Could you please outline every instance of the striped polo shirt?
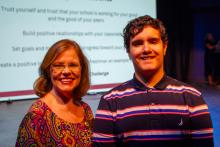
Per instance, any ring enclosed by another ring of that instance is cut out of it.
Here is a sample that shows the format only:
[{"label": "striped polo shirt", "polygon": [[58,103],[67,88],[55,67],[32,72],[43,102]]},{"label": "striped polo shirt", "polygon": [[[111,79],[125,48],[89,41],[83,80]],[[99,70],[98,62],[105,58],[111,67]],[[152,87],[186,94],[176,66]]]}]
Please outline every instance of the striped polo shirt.
[{"label": "striped polo shirt", "polygon": [[97,110],[94,124],[93,141],[93,146],[112,147],[117,146],[140,147],[184,147],[196,146],[201,147],[213,147],[213,130],[210,116],[207,105],[203,99],[201,93],[196,89],[184,83],[165,75],[152,89],[145,86],[134,77],[133,79],[122,84],[114,88],[102,96]]}]

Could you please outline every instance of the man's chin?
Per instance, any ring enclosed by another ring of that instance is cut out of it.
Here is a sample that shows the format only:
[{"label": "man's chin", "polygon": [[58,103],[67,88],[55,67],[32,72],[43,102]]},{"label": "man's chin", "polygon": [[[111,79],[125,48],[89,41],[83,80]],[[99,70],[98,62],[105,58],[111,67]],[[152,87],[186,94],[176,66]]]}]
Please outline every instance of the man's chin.
[{"label": "man's chin", "polygon": [[152,72],[156,71],[155,67],[148,67],[150,66],[141,68],[141,71],[146,72]]}]

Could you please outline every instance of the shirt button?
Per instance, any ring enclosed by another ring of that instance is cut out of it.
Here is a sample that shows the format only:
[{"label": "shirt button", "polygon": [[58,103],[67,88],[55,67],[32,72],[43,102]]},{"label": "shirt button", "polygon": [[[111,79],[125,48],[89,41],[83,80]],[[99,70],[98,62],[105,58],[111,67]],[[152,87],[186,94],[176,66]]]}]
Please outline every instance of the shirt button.
[{"label": "shirt button", "polygon": [[152,106],[156,104],[152,102],[150,105],[152,105]]}]

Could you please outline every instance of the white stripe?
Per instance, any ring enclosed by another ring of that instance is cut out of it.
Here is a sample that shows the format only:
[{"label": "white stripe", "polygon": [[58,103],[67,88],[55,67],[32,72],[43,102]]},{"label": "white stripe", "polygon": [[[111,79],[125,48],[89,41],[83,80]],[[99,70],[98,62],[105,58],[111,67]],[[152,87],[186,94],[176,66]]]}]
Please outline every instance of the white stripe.
[{"label": "white stripe", "polygon": [[160,130],[156,131],[150,130],[148,131],[135,131],[124,133],[125,138],[126,137],[133,136],[139,136],[154,135],[174,135],[185,134],[189,134],[190,131],[186,130],[180,130],[174,131],[168,130],[170,131]]},{"label": "white stripe", "polygon": [[190,90],[198,94],[199,95],[201,95],[201,92],[200,92],[196,89],[192,87],[184,86],[177,86],[173,85],[169,85],[168,84],[167,89],[178,90]]},{"label": "white stripe", "polygon": [[128,89],[121,91],[117,90],[113,91],[112,92],[108,94],[103,97],[104,99],[108,98],[112,96],[118,95],[122,95],[126,93],[134,92],[136,90],[133,88],[128,88]]}]

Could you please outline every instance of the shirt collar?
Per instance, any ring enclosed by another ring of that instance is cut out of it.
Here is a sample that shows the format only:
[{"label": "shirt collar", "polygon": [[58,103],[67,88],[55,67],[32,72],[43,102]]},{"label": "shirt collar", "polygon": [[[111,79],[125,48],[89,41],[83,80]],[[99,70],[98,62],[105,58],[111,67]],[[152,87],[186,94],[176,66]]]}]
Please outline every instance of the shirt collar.
[{"label": "shirt collar", "polygon": [[[154,86],[154,88],[160,90],[164,90],[167,86],[168,85],[170,80],[169,76],[165,75],[164,75],[160,81]],[[151,88],[147,87],[138,80],[134,74],[132,81],[131,79],[131,83],[134,87],[135,88],[142,90],[150,89]]]}]

